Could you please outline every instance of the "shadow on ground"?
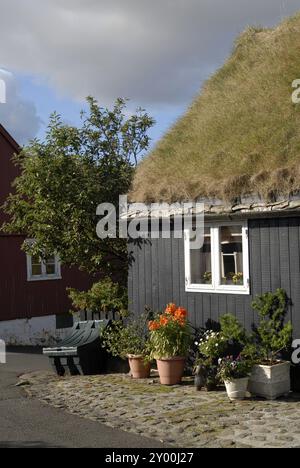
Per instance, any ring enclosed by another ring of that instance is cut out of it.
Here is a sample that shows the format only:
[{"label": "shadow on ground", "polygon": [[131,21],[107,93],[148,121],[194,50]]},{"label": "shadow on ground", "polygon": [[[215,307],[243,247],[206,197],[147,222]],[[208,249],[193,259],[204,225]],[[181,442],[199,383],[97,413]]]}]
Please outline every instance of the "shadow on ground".
[{"label": "shadow on ground", "polygon": [[31,354],[37,354],[42,355],[43,353],[43,349],[42,347],[34,346],[7,346],[6,351],[9,353]]},{"label": "shadow on ground", "polygon": [[21,442],[16,442],[10,441],[12,442],[0,442],[0,449],[17,448],[61,448],[60,446],[56,445],[52,445],[41,441]]}]

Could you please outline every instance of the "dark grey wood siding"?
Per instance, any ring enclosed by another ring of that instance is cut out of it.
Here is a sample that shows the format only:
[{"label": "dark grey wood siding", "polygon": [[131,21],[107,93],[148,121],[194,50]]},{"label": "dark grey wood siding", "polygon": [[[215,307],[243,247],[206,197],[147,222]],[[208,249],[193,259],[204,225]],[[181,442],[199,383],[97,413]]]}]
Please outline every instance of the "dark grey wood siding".
[{"label": "dark grey wood siding", "polygon": [[249,247],[251,296],[237,295],[198,293],[185,292],[184,245],[183,239],[159,239],[128,243],[133,259],[129,271],[129,293],[130,309],[137,315],[144,311],[146,305],[155,310],[162,310],[167,303],[172,301],[188,309],[190,320],[194,326],[204,326],[209,319],[218,321],[220,316],[225,313],[233,313],[249,329],[255,321],[256,317],[251,307],[251,303],[255,296],[264,292],[273,291],[280,287],[284,288],[292,301],[289,315],[293,323],[295,336],[300,337],[300,218],[261,219],[249,220]]}]

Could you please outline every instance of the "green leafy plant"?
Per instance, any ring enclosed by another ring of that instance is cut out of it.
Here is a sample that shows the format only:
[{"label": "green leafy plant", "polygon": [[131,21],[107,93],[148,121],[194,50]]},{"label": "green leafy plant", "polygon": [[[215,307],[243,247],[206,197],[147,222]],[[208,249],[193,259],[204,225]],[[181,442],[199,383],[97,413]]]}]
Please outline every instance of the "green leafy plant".
[{"label": "green leafy plant", "polygon": [[220,331],[218,332],[212,330],[204,331],[198,343],[198,352],[195,365],[200,366],[205,370],[207,381],[207,387],[211,384],[217,385],[220,381],[219,366],[220,359],[222,359],[229,355],[232,355],[234,360],[238,356],[240,356],[245,360],[252,360],[256,350],[252,343],[251,338],[246,332],[244,328],[239,322],[236,317],[230,314],[224,314],[220,320]]},{"label": "green leafy plant", "polygon": [[236,379],[240,379],[245,378],[250,376],[253,366],[253,361],[244,357],[243,358],[241,355],[236,358],[232,356],[221,359],[219,361],[218,377],[225,382],[230,382]]},{"label": "green leafy plant", "polygon": [[205,283],[210,284],[212,281],[212,273],[210,271],[206,271],[203,275],[203,279]]},{"label": "green leafy plant", "polygon": [[231,314],[225,314],[220,319],[220,331],[216,332],[212,330],[205,331],[199,342],[199,346],[198,350],[200,355],[206,358],[215,359],[233,354],[237,356],[243,351],[250,346],[252,337],[248,336],[243,326],[239,322],[236,317]]},{"label": "green leafy plant", "polygon": [[248,340],[246,332],[243,326],[239,322],[235,316],[231,314],[225,314],[220,318],[221,332],[223,338],[229,342],[235,342],[244,346]]},{"label": "green leafy plant", "polygon": [[243,280],[243,273],[239,272],[234,274],[233,273],[232,280],[235,285],[242,284]]},{"label": "green leafy plant", "polygon": [[68,293],[73,305],[74,311],[80,311],[101,312],[105,314],[111,312],[117,312],[121,317],[127,314],[127,292],[126,288],[121,286],[117,283],[113,282],[112,279],[107,277],[93,285],[91,289],[87,291],[79,291],[72,288],[68,288]]},{"label": "green leafy plant", "polygon": [[137,319],[130,317],[126,320],[121,320],[113,322],[101,332],[102,345],[112,356],[124,359],[128,358],[131,355],[143,357],[145,361],[150,361],[150,346],[149,333],[147,325],[148,321],[148,314],[143,314]]},{"label": "green leafy plant", "polygon": [[257,297],[251,306],[258,312],[259,322],[255,328],[254,339],[256,340],[257,348],[257,353],[260,363],[275,364],[280,353],[288,349],[292,340],[292,331],[293,331],[291,322],[285,323],[285,318],[287,314],[290,301],[286,293],[283,289],[277,289],[275,293],[269,292]]},{"label": "green leafy plant", "polygon": [[227,340],[221,332],[216,332],[209,330],[204,333],[203,338],[200,339],[199,346],[199,353],[206,358],[212,360],[217,359],[226,351],[227,347]]},{"label": "green leafy plant", "polygon": [[192,339],[191,329],[187,320],[187,312],[184,308],[178,307],[174,304],[169,304],[167,307],[165,312],[157,315],[156,319],[149,322],[151,355],[154,359],[158,359],[178,357],[185,357],[187,356]]},{"label": "green leafy plant", "polygon": [[206,383],[205,385],[207,389],[214,388],[220,383],[218,377],[218,358],[226,352],[227,346],[227,341],[221,332],[216,332],[209,330],[205,331],[202,337],[199,341],[198,354],[196,361],[196,365],[199,366],[200,365],[205,371],[205,375]]}]

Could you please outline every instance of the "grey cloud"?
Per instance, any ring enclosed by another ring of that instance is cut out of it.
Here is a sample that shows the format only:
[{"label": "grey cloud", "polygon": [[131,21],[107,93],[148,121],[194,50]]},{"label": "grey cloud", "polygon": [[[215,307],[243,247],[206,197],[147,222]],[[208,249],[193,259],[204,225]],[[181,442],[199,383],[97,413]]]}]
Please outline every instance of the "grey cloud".
[{"label": "grey cloud", "polygon": [[0,80],[5,83],[5,103],[0,103],[0,123],[11,133],[18,143],[22,145],[30,139],[35,137],[39,129],[41,122],[37,114],[36,108],[33,102],[26,101],[20,96],[17,82],[12,74],[0,69]]},{"label": "grey cloud", "polygon": [[176,106],[186,103],[199,88],[200,84],[224,59],[230,51],[234,37],[249,24],[274,25],[284,17],[300,9],[300,0],[116,0],[108,2],[104,0],[33,0],[22,1],[16,0],[2,0],[0,22],[0,58],[6,67],[38,76],[64,94],[80,100],[90,93],[106,104],[119,96],[131,98],[134,103],[155,107]]}]

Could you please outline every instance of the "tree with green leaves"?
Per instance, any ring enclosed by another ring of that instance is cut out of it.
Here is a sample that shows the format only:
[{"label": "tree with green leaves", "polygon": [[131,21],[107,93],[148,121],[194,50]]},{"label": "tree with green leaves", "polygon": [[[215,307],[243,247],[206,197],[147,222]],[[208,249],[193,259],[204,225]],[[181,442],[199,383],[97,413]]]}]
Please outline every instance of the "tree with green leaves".
[{"label": "tree with green leaves", "polygon": [[149,140],[148,131],[155,122],[143,109],[138,108],[134,115],[125,117],[126,101],[122,99],[117,100],[112,110],[100,107],[95,99],[88,97],[89,112],[82,113],[82,126],[76,127],[64,124],[62,118],[55,113],[51,116],[45,141],[34,140],[15,157],[15,162],[20,170],[20,174],[14,182],[13,189],[4,206],[4,210],[9,216],[9,221],[1,228],[6,232],[22,234],[34,239],[34,243],[24,243],[23,247],[28,253],[48,256],[54,252],[58,254],[62,263],[68,266],[74,266],[91,273],[100,273],[104,276],[111,277],[119,272],[119,278],[125,282],[128,262],[126,240],[122,239],[99,239],[96,234],[97,217],[96,212],[97,206],[102,203],[113,203],[117,208],[120,195],[128,193],[139,156],[148,148]]}]

